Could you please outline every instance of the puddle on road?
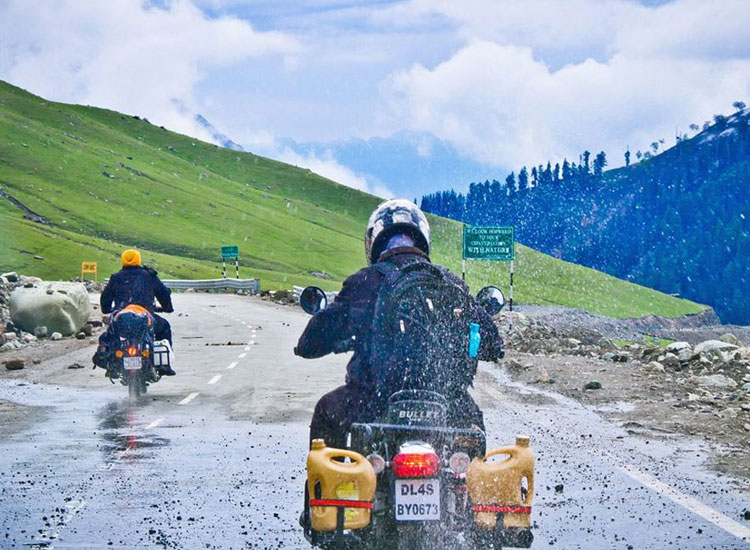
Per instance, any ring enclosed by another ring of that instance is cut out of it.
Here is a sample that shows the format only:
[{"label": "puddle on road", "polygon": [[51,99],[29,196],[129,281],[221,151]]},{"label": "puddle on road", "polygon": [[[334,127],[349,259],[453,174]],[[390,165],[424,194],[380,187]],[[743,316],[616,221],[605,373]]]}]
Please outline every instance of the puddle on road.
[{"label": "puddle on road", "polygon": [[158,437],[142,432],[142,423],[138,414],[138,407],[132,405],[128,402],[113,402],[106,405],[98,415],[100,430],[99,434],[104,442],[101,450],[104,454],[105,462],[117,456],[117,453],[127,453],[128,460],[139,459],[151,458],[155,449],[166,447],[170,445],[170,439],[163,437]]}]

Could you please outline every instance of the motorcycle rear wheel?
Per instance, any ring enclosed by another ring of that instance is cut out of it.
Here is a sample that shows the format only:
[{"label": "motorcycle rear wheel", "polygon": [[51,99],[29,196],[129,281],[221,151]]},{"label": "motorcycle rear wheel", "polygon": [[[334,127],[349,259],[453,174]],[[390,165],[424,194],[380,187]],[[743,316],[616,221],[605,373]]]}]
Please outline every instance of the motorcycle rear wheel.
[{"label": "motorcycle rear wheel", "polygon": [[132,402],[137,401],[146,391],[146,384],[141,372],[137,372],[139,373],[129,375],[128,383],[129,397]]}]

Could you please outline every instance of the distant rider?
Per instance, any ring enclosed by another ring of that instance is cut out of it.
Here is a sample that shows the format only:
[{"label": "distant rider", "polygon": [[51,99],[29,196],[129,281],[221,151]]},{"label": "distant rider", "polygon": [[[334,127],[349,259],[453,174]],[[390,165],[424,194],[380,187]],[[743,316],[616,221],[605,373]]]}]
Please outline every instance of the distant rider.
[{"label": "distant rider", "polygon": [[[100,302],[102,314],[109,314],[132,304],[140,305],[149,311],[154,323],[154,337],[156,341],[167,339],[172,347],[172,335],[170,325],[166,319],[154,313],[155,299],[159,304],[163,312],[170,313],[174,311],[171,299],[171,292],[160,280],[155,270],[141,264],[141,255],[137,250],[129,249],[122,253],[122,269],[111,276],[108,283],[102,292]],[[176,374],[171,366],[161,367],[161,374],[172,376]],[[100,336],[100,348],[105,345],[109,331]],[[94,363],[98,364],[95,357]]]},{"label": "distant rider", "polygon": [[[347,366],[346,383],[323,396],[316,405],[310,428],[310,439],[322,438],[332,447],[345,447],[347,430],[352,423],[374,421],[382,411],[388,396],[377,398],[370,369],[380,358],[370,356],[367,343],[371,336],[375,305],[385,276],[372,264],[390,262],[401,268],[416,262],[430,262],[430,229],[426,217],[415,204],[405,199],[385,201],[371,214],[365,234],[365,249],[368,266],[347,278],[333,303],[313,316],[299,340],[294,354],[307,358],[317,358],[332,352],[341,341],[355,339],[354,353]],[[503,344],[491,317],[482,310],[484,317],[480,323],[482,338],[478,359],[493,360],[502,356]],[[474,425],[484,429],[482,412],[466,390],[451,403],[459,410],[465,428]],[[464,281],[450,273],[451,281],[468,291]]]}]

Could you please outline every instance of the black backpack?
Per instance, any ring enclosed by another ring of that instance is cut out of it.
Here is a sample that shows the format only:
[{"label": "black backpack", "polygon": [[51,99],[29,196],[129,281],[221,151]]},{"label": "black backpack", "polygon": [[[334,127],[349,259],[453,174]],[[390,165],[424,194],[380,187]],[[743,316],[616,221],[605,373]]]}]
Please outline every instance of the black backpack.
[{"label": "black backpack", "polygon": [[469,356],[469,343],[470,323],[478,321],[476,301],[466,290],[450,279],[447,270],[426,262],[417,262],[400,268],[389,262],[381,262],[372,266],[385,276],[376,300],[370,343],[370,360],[374,386],[380,398],[384,400],[397,391],[417,389],[435,391],[446,396],[456,395],[470,385],[476,372],[477,360]]}]

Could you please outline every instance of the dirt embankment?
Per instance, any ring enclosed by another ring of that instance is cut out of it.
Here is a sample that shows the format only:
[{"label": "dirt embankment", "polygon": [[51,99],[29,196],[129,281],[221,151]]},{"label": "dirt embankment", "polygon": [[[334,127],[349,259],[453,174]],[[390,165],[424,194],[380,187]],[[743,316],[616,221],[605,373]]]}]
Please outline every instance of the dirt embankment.
[{"label": "dirt embankment", "polygon": [[[617,320],[564,308],[526,307],[513,314],[513,330],[509,330],[509,314],[505,311],[496,319],[509,349],[504,363],[513,379],[551,390],[593,406],[608,419],[621,425],[631,433],[647,438],[694,436],[709,442],[716,453],[708,462],[718,470],[742,479],[750,479],[750,463],[747,459],[747,450],[750,446],[750,365],[749,328],[717,325],[710,313],[698,319],[694,316],[680,321],[671,320],[658,330],[641,331],[639,320]],[[657,340],[668,336],[677,342]]]}]

